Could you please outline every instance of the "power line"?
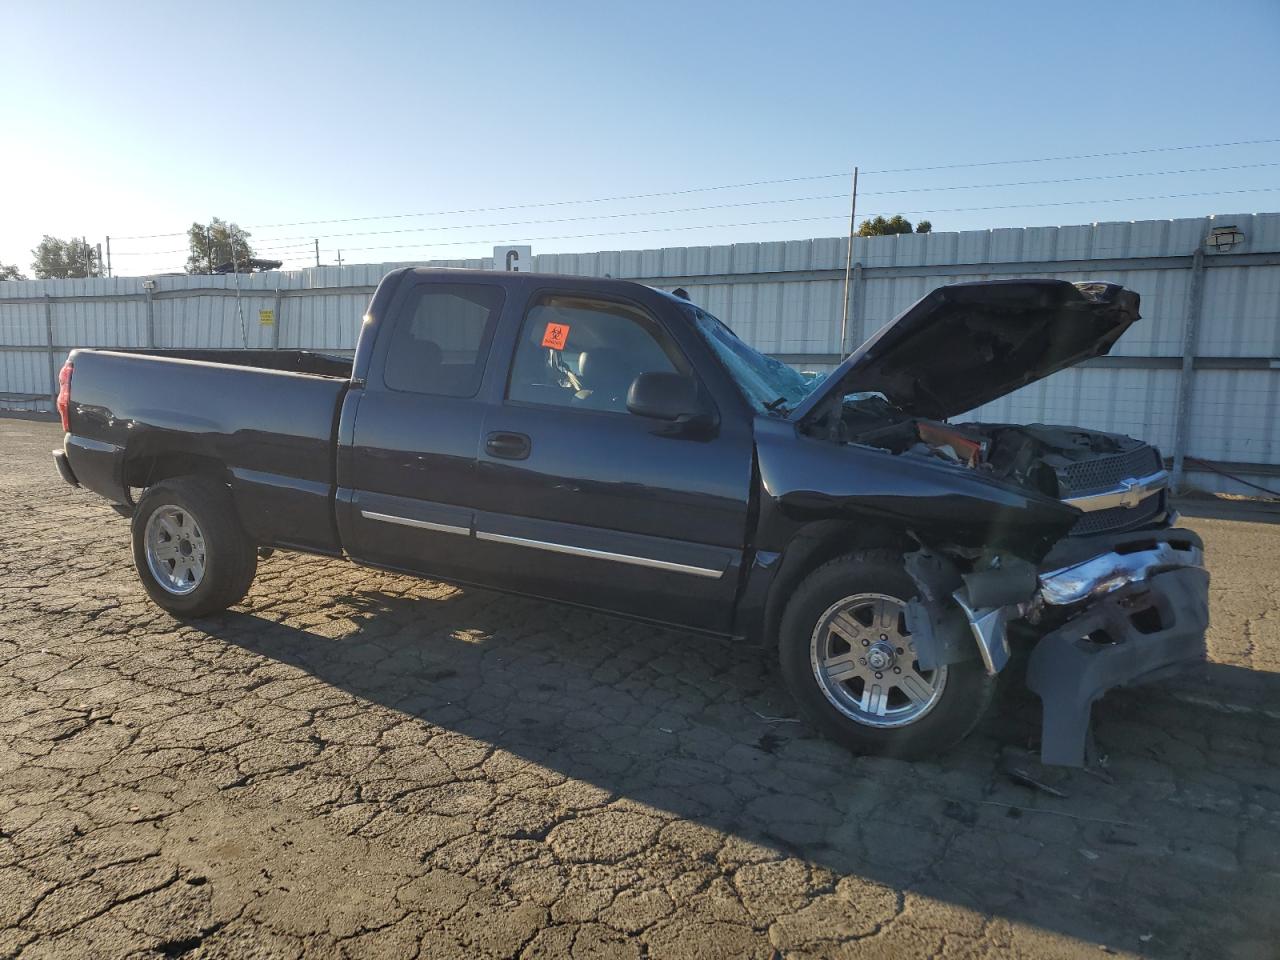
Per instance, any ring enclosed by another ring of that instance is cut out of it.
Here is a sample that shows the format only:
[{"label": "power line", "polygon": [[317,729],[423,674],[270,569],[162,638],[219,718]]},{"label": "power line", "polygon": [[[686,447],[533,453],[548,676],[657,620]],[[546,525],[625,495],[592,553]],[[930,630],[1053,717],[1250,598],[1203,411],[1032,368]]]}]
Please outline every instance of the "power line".
[{"label": "power line", "polygon": [[[800,182],[807,182],[849,177],[849,170],[836,173],[771,179],[626,195],[423,212],[365,216],[249,225],[253,229],[269,229],[282,227],[315,225],[478,213],[642,199]],[[1280,143],[1280,137],[1204,144],[1182,145],[1096,153],[982,161],[918,167],[889,168],[863,172],[864,175],[925,172],[943,170],[1064,161],[1086,160],[1182,151]],[[112,237],[120,240],[160,238],[185,235],[183,232]]]},{"label": "power line", "polygon": [[[656,216],[731,208],[846,198],[847,194],[827,194],[772,200],[762,200],[669,209],[653,211],[641,211],[558,218],[475,224],[475,223],[353,232],[318,235],[320,239],[411,233],[430,231],[501,227],[587,221],[642,216]],[[294,237],[266,238],[261,242],[284,241],[299,239]]]},{"label": "power line", "polygon": [[[325,234],[320,234],[310,240],[414,233],[466,229],[478,229],[680,214],[713,210],[811,201],[844,199],[845,194],[826,194],[768,200],[747,201],[650,211],[640,211],[558,218],[488,223],[476,223]],[[1058,184],[1140,177],[1240,170],[1280,166],[1280,161],[1218,167],[1211,167],[1022,181],[866,192],[862,196],[880,196],[973,189],[988,189],[1034,185]],[[306,237],[263,238],[254,245],[258,252],[308,250],[312,248]],[[948,208],[920,211],[896,211],[906,213],[944,213],[1022,207],[1028,204],[998,206]],[[122,256],[166,255],[184,250],[167,251],[119,251]],[[1073,203],[1108,202],[1122,202],[1128,197],[1109,200],[1087,201],[1069,201]],[[1167,194],[1171,198],[1206,194]],[[279,245],[266,245],[278,240]]]},{"label": "power line", "polygon": [[[538,202],[508,205],[368,216],[249,225],[250,229],[262,229],[399,219],[434,216],[444,216],[596,203],[685,195],[694,193],[779,184],[822,180],[845,176],[845,174],[826,174],[774,179],[678,190],[582,199]],[[119,240],[163,238],[177,236],[185,236],[185,232],[140,235],[112,237]]]},{"label": "power line", "polygon": [[[113,255],[128,256],[162,256],[173,254],[189,253],[188,248],[162,251],[122,251],[117,254],[113,251]],[[258,250],[268,249],[277,250],[308,250],[312,249],[311,243],[299,243],[276,247],[257,247]]]},{"label": "power line", "polygon": [[1280,143],[1280,137],[1267,139],[1247,140],[1209,144],[1185,145],[1160,147],[1098,153],[1069,155],[1024,159],[1004,160],[888,169],[865,172],[871,174],[927,172],[941,170],[984,167],[990,166],[1094,159],[1204,149]]},{"label": "power line", "polygon": [[[729,223],[655,227],[621,231],[613,231],[551,236],[510,238],[497,240],[478,239],[342,248],[354,251],[388,249],[413,249],[440,246],[451,246],[619,236],[642,234],[822,221],[844,218],[842,214]],[[1073,200],[874,212],[862,214],[866,219],[900,213],[915,215],[1012,209],[1027,209],[1096,204],[1104,204],[1233,195],[1279,191],[1280,187],[1262,187],[1220,191],[1206,191],[1113,198],[1100,198]],[[261,247],[258,252],[286,252],[309,250],[311,245],[299,244],[281,248]],[[171,251],[130,252],[122,255],[145,256],[162,256],[186,251]],[[557,221],[525,221],[532,224]],[[470,225],[479,229],[486,225]]]},{"label": "power line", "polygon": [[[657,216],[766,205],[840,199],[846,199],[848,194],[824,194],[820,195],[737,202],[651,211],[637,211],[558,218],[475,224],[461,224],[322,234],[317,235],[319,239],[387,235],[461,229],[476,229],[652,216]],[[947,191],[1059,184],[1153,176],[1182,175],[1196,173],[1217,172],[1280,166],[1280,161],[1217,167],[1211,167],[1019,181],[861,192],[859,196],[882,196]],[[262,238],[258,243],[265,243],[306,240],[303,236]],[[287,249],[257,246],[257,249]]]},{"label": "power line", "polygon": [[[254,230],[290,226],[305,226],[384,219],[399,219],[413,217],[451,215],[544,207],[641,199],[799,182],[850,177],[850,170],[837,173],[775,179],[700,187],[669,191],[595,198],[416,213],[410,213],[285,223],[253,225]],[[1059,161],[1092,159],[1153,153],[1280,143],[1280,138],[1151,148],[1135,150],[1024,159],[1011,159],[954,164],[932,167],[901,168],[867,171],[863,174],[884,174]]]},{"label": "power line", "polygon": [[1014,181],[998,183],[970,184],[906,189],[872,192],[860,192],[859,196],[881,196],[925,192],[934,192],[973,189],[989,189],[1035,185],[1048,185],[1154,176],[1160,176],[1232,171],[1280,166],[1280,160],[1254,163],[1213,167],[1190,168],[1174,170],[1133,172],[1114,174],[1104,174],[1075,177]]},{"label": "power line", "polygon": [[[1232,190],[1195,192],[1115,198],[1104,198],[1084,200],[1051,201],[1021,204],[1011,204],[948,208],[937,208],[929,210],[907,210],[898,212],[912,215],[1028,208],[1036,208],[1078,205],[1135,202],[1141,201],[1235,195],[1249,193],[1274,192],[1280,190],[1280,187],[1259,187]],[[886,216],[886,212],[867,216]]]},{"label": "power line", "polygon": [[[575,239],[684,231],[703,229],[715,229],[834,220],[843,220],[845,215],[841,213],[833,215],[743,222],[647,228],[623,231],[498,239],[480,238],[465,240],[342,248],[353,251],[392,249],[415,249],[442,246],[453,246],[483,244],[502,244],[520,242]],[[1087,200],[1061,201],[908,211],[902,211],[913,215],[1005,209],[1049,207],[1098,203],[1117,203],[1138,201],[1231,195],[1235,194],[1278,191],[1280,187],[1216,191]],[[885,216],[887,212],[863,214],[867,217]]]}]

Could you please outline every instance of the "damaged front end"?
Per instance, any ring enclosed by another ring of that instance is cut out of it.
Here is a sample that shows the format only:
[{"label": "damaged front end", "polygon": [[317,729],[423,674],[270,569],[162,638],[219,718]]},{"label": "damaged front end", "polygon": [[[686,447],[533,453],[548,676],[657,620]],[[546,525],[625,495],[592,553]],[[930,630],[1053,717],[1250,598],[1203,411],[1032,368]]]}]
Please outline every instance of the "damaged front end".
[{"label": "damaged front end", "polygon": [[972,552],[962,548],[925,546],[906,556],[906,569],[921,591],[907,607],[907,624],[914,637],[922,670],[974,657],[975,646],[989,674],[999,673],[1010,661],[1010,632],[1032,635],[1034,642],[1027,668],[1027,684],[1043,703],[1042,760],[1046,763],[1081,767],[1085,761],[1092,704],[1108,690],[1145,681],[1204,658],[1208,611],[1208,574],[1203,565],[1203,546],[1199,537],[1186,529],[1168,529],[1065,540],[1036,566],[1018,558]]},{"label": "damaged front end", "polygon": [[873,335],[787,414],[795,432],[786,437],[768,415],[758,418],[756,438],[762,487],[761,543],[785,544],[789,527],[843,516],[857,522],[853,535],[887,529],[916,543],[902,558],[917,591],[903,611],[922,671],[978,658],[991,676],[1007,668],[1012,641],[1032,640],[1027,682],[1044,703],[1043,760],[1077,767],[1084,762],[1092,703],[1107,691],[1204,657],[1208,579],[1197,535],[1174,528],[1164,461],[1157,447],[1136,438],[1068,425],[951,421],[1078,363],[1105,355],[1139,318],[1139,295],[1116,284],[1039,279],[982,281],[938,287]]}]

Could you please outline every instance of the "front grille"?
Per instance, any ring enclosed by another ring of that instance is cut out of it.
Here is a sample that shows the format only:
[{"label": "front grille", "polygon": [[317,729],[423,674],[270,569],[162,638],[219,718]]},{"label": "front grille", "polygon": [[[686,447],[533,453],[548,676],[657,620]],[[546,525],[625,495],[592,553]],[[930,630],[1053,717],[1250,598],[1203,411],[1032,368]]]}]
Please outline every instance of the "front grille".
[{"label": "front grille", "polygon": [[1062,497],[1074,497],[1113,489],[1126,479],[1143,477],[1160,470],[1162,466],[1155,448],[1145,445],[1135,450],[1114,456],[1084,460],[1070,465],[1057,471],[1059,480]]},{"label": "front grille", "polygon": [[1163,509],[1164,491],[1158,491],[1132,507],[1116,507],[1084,513],[1069,533],[1073,536],[1082,536],[1099,533],[1117,531],[1137,526],[1153,518]]}]

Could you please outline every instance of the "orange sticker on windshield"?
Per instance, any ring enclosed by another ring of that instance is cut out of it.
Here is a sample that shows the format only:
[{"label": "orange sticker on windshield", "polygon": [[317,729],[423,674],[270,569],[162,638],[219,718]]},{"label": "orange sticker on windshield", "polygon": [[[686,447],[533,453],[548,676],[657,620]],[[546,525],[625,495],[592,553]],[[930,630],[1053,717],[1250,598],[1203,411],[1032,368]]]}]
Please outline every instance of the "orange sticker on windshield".
[{"label": "orange sticker on windshield", "polygon": [[570,330],[570,325],[550,322],[546,327],[541,343],[541,347],[559,350],[564,349]]}]

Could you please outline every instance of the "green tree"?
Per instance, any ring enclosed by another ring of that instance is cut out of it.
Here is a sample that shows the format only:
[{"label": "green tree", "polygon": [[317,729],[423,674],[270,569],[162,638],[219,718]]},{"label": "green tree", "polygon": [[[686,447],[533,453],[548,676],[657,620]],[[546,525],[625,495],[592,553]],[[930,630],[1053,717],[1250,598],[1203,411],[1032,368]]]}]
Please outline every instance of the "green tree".
[{"label": "green tree", "polygon": [[22,280],[28,279],[20,271],[16,265],[11,265],[0,263],[0,281]]},{"label": "green tree", "polygon": [[930,221],[926,220],[921,220],[916,225],[915,232],[921,234],[930,233],[932,230],[932,225]]},{"label": "green tree", "polygon": [[251,272],[243,265],[255,255],[249,241],[250,234],[234,223],[229,223],[218,217],[212,217],[208,224],[193,222],[188,231],[190,253],[185,267],[187,274],[209,273],[221,264],[234,263],[241,265],[241,272]]},{"label": "green tree", "polygon": [[900,215],[896,215],[887,220],[882,216],[878,216],[873,219],[864,220],[860,225],[856,235],[866,237],[912,233],[912,223]]},{"label": "green tree", "polygon": [[45,234],[40,243],[32,252],[32,269],[37,279],[55,279],[100,277],[104,274],[98,253],[95,247],[80,239],[63,240]]}]

